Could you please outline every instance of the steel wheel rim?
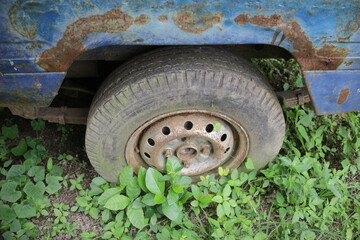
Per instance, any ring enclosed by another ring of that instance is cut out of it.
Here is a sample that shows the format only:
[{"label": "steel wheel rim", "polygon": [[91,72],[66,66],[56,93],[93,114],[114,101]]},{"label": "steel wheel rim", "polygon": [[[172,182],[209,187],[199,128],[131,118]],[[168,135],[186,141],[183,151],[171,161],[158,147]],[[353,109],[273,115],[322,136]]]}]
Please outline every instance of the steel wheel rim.
[{"label": "steel wheel rim", "polygon": [[191,176],[195,182],[202,175],[206,175],[217,172],[218,167],[234,169],[239,167],[246,157],[249,149],[249,138],[244,128],[236,121],[222,113],[202,110],[183,110],[160,115],[146,122],[132,133],[126,145],[125,152],[125,157],[128,165],[132,165],[136,173],[141,166],[146,167],[153,167],[160,171],[164,171],[165,167],[165,159],[170,156],[175,156],[184,165],[181,174]]}]

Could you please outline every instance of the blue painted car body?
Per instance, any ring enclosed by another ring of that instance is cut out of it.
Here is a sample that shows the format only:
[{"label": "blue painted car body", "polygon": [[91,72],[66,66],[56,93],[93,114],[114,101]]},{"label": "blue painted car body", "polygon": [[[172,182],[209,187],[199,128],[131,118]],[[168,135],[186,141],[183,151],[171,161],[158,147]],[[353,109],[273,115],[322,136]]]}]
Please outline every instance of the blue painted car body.
[{"label": "blue painted car body", "polygon": [[[232,0],[220,0],[200,1],[178,0],[169,1],[153,0],[89,0],[85,1],[59,0],[55,1],[37,0],[0,0],[0,106],[19,105],[48,106],[56,95],[68,69],[75,60],[90,50],[102,47],[118,45],[172,45],[263,44],[276,45],[290,52],[298,61],[302,69],[317,114],[324,114],[360,110],[360,0]],[[100,60],[105,54],[87,55],[94,60]]]}]

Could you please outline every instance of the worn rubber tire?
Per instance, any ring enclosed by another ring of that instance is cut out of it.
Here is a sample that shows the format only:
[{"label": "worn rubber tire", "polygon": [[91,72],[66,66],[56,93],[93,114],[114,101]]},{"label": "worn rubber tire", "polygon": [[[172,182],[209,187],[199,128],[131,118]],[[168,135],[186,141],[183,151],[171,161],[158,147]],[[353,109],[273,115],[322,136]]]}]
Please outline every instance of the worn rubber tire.
[{"label": "worn rubber tire", "polygon": [[118,176],[120,169],[127,165],[124,154],[127,141],[131,134],[140,126],[149,120],[159,115],[179,110],[192,109],[211,110],[215,107],[216,111],[226,115],[239,122],[245,129],[249,137],[250,146],[248,156],[252,158],[256,169],[262,168],[277,155],[283,142],[285,127],[282,109],[275,95],[267,83],[251,63],[223,49],[207,47],[172,47],[159,49],[138,57],[119,67],[106,79],[94,98],[89,114],[86,133],[86,150],[91,163],[99,174],[109,181],[118,183]]}]

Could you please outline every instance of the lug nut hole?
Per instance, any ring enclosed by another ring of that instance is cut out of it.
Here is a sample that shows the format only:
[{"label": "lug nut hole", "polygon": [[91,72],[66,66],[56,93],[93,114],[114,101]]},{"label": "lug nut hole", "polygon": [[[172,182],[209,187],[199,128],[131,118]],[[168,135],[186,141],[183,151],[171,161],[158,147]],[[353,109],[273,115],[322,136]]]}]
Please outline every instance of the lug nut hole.
[{"label": "lug nut hole", "polygon": [[223,134],[221,137],[221,140],[222,142],[226,140],[227,136],[227,134]]},{"label": "lug nut hole", "polygon": [[148,141],[149,145],[154,146],[155,145],[155,141],[151,138],[149,138]]},{"label": "lug nut hole", "polygon": [[147,158],[151,158],[151,156],[149,154],[145,152],[144,154]]},{"label": "lug nut hole", "polygon": [[170,128],[168,127],[163,127],[162,129],[162,133],[165,135],[169,135],[170,133]]},{"label": "lug nut hole", "polygon": [[214,127],[212,124],[208,124],[206,127],[206,131],[209,133],[213,131]]},{"label": "lug nut hole", "polygon": [[191,130],[193,127],[193,123],[191,121],[187,121],[186,123],[185,121],[184,128],[187,130]]}]

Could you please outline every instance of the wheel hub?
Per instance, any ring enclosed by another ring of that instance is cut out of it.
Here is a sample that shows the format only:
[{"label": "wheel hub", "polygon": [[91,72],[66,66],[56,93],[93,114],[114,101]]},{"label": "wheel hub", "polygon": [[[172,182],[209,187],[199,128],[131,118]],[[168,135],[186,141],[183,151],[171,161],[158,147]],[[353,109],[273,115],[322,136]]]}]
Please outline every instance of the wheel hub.
[{"label": "wheel hub", "polygon": [[133,133],[128,142],[126,149],[126,158],[129,164],[133,166],[136,171],[140,166],[149,167],[153,167],[161,171],[165,170],[166,157],[176,156],[184,167],[181,174],[196,177],[205,174],[209,174],[216,171],[219,166],[234,168],[238,167],[245,158],[248,150],[248,139],[246,134],[242,127],[234,121],[218,113],[203,111],[186,111],[160,116],[145,124]]}]

